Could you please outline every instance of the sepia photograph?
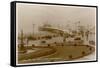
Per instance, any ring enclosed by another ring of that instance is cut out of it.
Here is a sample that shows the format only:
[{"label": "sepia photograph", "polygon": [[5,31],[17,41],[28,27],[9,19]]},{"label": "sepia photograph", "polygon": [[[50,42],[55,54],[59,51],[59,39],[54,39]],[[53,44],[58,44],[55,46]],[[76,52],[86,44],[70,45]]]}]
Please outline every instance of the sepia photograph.
[{"label": "sepia photograph", "polygon": [[96,61],[97,59],[97,43],[96,39],[97,35],[96,28],[96,7],[81,6],[65,5],[66,6],[62,5],[46,4],[32,3],[16,3],[16,64],[20,65],[36,64],[54,63],[73,62],[77,62],[92,61]]}]

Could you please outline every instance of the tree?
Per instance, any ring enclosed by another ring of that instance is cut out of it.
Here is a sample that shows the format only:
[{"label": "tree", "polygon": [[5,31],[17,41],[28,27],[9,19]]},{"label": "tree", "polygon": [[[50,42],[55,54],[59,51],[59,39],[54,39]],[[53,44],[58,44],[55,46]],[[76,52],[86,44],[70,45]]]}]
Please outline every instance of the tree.
[{"label": "tree", "polygon": [[27,51],[25,47],[24,46],[24,39],[23,30],[21,30],[21,35],[20,39],[21,43],[19,48],[19,52],[22,53],[26,53]]},{"label": "tree", "polygon": [[24,48],[24,41],[23,34],[23,30],[21,30],[21,40],[20,38],[21,42],[20,49],[23,50]]}]

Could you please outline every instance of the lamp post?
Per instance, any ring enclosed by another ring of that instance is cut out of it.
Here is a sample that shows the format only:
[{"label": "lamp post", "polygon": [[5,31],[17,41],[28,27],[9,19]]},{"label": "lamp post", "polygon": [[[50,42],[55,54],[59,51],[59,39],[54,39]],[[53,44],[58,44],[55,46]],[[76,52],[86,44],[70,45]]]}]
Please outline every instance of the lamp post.
[{"label": "lamp post", "polygon": [[34,34],[34,23],[33,25],[33,36]]},{"label": "lamp post", "polygon": [[23,40],[24,42],[23,34],[23,30],[21,30],[21,44],[20,49],[23,50],[24,48],[24,43]]}]

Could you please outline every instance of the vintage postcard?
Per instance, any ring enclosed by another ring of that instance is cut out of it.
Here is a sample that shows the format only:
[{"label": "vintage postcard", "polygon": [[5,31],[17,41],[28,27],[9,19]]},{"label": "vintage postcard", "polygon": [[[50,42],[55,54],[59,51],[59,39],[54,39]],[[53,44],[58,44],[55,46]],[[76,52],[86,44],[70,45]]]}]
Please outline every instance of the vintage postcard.
[{"label": "vintage postcard", "polygon": [[54,4],[36,3],[23,3],[18,2],[17,4],[16,2],[16,64],[19,65],[41,64],[58,63],[63,63],[78,62],[97,61],[97,35],[96,37],[97,30],[96,32],[97,26],[96,27],[97,22],[97,15],[96,17],[97,11],[97,7],[93,6],[86,6],[70,5]]}]

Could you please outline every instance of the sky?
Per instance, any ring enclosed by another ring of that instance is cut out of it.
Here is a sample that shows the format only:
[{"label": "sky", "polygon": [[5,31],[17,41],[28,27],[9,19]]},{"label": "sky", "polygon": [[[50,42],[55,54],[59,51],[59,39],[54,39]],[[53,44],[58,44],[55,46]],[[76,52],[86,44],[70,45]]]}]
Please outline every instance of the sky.
[{"label": "sky", "polygon": [[[28,33],[32,33],[34,31],[34,32],[38,32],[37,29],[38,31],[38,26],[40,26],[44,24],[45,23],[51,24],[51,25],[55,26],[59,26],[64,29],[66,29],[70,27],[71,29],[75,29],[76,27],[74,26],[78,24],[76,23],[80,21],[80,24],[86,26],[91,27],[95,26],[96,20],[96,8],[92,7],[82,7],[78,6],[80,7],[72,6],[64,6],[54,5],[36,4],[21,3],[17,3],[16,12],[16,21],[18,33],[20,33],[21,30],[23,30],[23,32],[27,34]],[[33,23],[34,25],[34,30],[33,28]]]}]

